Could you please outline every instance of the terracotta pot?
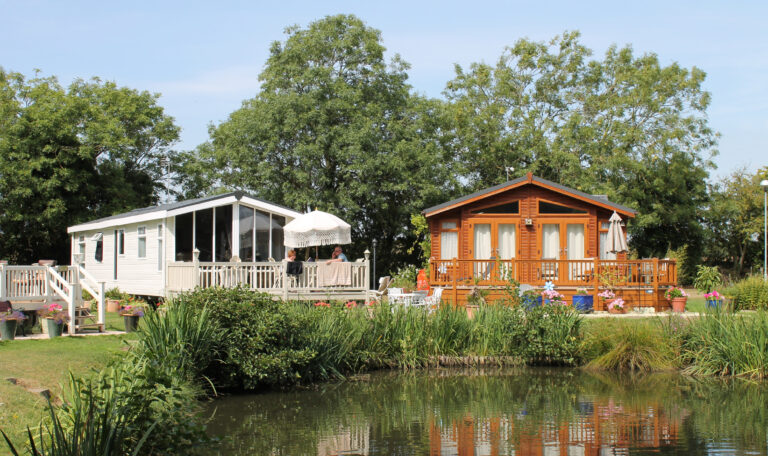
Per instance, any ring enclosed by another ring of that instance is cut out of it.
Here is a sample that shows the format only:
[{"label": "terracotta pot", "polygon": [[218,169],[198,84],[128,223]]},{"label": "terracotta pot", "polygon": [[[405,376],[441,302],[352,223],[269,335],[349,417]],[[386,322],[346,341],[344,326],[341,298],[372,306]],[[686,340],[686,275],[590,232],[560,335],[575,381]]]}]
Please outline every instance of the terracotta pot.
[{"label": "terracotta pot", "polygon": [[624,314],[626,313],[626,309],[614,308],[607,308],[609,313],[612,314]]},{"label": "terracotta pot", "polygon": [[678,313],[683,313],[685,310],[686,303],[687,301],[687,297],[678,297],[676,298],[671,298],[672,311]]},{"label": "terracotta pot", "polygon": [[469,319],[472,319],[476,311],[479,307],[478,305],[468,305],[470,304],[466,305],[467,314]]},{"label": "terracotta pot", "polygon": [[106,302],[106,311],[109,312],[118,312],[120,309],[120,301],[115,299],[107,299]]}]

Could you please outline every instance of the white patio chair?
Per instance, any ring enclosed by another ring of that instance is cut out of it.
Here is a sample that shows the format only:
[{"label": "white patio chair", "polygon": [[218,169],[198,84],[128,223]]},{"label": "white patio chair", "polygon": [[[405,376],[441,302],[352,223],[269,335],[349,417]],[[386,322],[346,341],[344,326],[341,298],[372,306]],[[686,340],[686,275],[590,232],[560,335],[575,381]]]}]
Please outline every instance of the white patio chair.
[{"label": "white patio chair", "polygon": [[403,288],[389,288],[387,295],[388,295],[390,304],[401,303],[404,299],[403,294]]},{"label": "white patio chair", "polygon": [[423,300],[423,304],[430,313],[431,313],[439,307],[441,303],[442,294],[444,289],[442,288],[434,288],[432,296],[428,296]]}]

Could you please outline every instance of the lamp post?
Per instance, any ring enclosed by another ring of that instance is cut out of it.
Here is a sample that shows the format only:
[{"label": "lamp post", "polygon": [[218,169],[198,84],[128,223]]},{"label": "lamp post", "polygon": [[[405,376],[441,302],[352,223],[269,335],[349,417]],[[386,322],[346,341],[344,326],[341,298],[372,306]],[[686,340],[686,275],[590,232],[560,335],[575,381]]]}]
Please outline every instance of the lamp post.
[{"label": "lamp post", "polygon": [[374,284],[373,285],[373,289],[378,289],[377,285],[376,270],[376,252],[377,240],[374,238],[372,242],[373,248],[373,265],[372,267]]},{"label": "lamp post", "polygon": [[760,182],[760,184],[764,191],[764,265],[763,269],[764,275],[764,281],[768,281],[768,179],[765,179]]}]

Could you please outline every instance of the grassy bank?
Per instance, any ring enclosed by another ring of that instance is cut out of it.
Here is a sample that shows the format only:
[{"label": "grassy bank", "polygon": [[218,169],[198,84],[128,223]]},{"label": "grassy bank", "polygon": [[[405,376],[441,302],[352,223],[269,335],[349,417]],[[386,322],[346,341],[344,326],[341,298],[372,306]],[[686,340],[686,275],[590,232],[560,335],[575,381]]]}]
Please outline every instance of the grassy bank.
[{"label": "grassy bank", "polygon": [[[65,337],[52,339],[7,341],[0,343],[0,409],[0,423],[14,442],[21,443],[25,440],[23,434],[27,426],[36,428],[46,412],[46,401],[39,394],[30,392],[26,388],[38,388],[49,389],[57,401],[62,395],[62,385],[66,384],[69,370],[81,376],[102,369],[112,357],[121,354],[126,346],[125,340],[136,339],[133,335],[119,336]],[[14,385],[6,381],[5,378],[17,378],[20,384]]]}]

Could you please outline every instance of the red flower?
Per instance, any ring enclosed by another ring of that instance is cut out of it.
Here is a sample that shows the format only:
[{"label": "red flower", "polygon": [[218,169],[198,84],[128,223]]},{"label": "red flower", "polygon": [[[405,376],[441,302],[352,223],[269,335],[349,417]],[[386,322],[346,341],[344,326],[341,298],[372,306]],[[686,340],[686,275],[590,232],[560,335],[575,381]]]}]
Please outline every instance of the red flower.
[{"label": "red flower", "polygon": [[349,301],[344,305],[348,308],[351,308],[356,307],[356,302],[354,301]]},{"label": "red flower", "polygon": [[318,302],[314,304],[317,307],[330,307],[332,306],[328,303],[324,302]]}]

